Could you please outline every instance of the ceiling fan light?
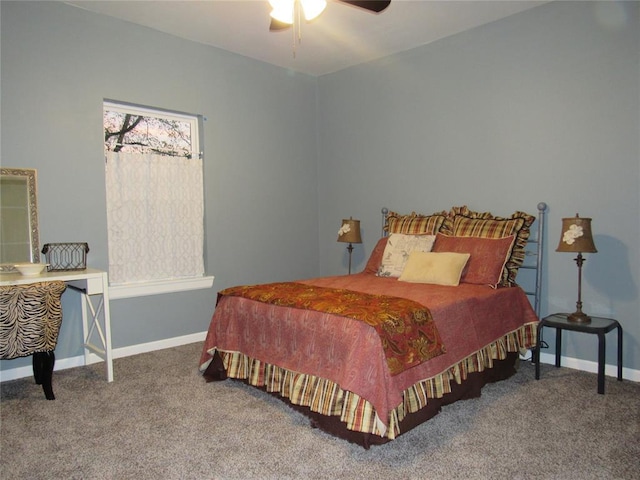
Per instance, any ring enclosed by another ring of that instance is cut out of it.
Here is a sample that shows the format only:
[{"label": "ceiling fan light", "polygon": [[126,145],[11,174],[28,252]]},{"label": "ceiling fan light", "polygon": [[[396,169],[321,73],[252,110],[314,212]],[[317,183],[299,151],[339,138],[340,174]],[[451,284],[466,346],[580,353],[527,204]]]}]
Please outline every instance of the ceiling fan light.
[{"label": "ceiling fan light", "polygon": [[270,14],[271,17],[280,22],[288,24],[294,24],[294,0],[269,0],[269,3],[273,9]]},{"label": "ceiling fan light", "polygon": [[318,16],[323,12],[327,5],[326,0],[300,0],[305,19],[309,22]]}]

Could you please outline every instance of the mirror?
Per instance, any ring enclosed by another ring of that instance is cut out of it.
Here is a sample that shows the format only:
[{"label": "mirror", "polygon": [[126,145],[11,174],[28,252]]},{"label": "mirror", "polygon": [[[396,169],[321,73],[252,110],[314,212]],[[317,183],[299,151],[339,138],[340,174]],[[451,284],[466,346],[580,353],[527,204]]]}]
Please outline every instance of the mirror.
[{"label": "mirror", "polygon": [[15,271],[13,264],[21,262],[32,262],[36,263],[40,261],[36,174],[36,169],[0,168],[0,272]]}]

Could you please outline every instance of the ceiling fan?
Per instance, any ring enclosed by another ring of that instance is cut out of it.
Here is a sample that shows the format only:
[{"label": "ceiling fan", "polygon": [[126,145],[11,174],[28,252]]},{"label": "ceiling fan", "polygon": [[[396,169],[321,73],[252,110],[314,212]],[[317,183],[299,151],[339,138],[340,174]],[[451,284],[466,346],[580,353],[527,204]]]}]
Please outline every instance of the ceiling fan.
[{"label": "ceiling fan", "polygon": [[[327,3],[326,0],[268,0],[273,9],[270,15],[271,17],[270,31],[278,31],[286,29],[297,23],[299,25],[302,15],[307,22],[312,20],[321,14],[325,8]],[[378,13],[386,9],[392,0],[336,0],[337,2],[347,4],[372,12]]]}]

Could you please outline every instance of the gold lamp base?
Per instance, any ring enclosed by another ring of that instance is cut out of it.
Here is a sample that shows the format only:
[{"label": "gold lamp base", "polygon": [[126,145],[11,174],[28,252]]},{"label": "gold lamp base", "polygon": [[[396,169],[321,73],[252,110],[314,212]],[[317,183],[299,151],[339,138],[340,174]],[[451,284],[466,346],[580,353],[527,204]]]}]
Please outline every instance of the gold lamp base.
[{"label": "gold lamp base", "polygon": [[568,315],[567,318],[569,322],[586,324],[591,323],[591,317],[581,311],[577,311],[573,313]]}]

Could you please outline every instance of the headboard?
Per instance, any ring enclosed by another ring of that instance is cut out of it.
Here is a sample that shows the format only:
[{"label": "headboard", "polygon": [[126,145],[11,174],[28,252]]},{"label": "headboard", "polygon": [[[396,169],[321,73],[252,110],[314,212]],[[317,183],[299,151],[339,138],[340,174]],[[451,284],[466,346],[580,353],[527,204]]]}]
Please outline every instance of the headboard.
[{"label": "headboard", "polygon": [[[523,288],[525,292],[532,300],[534,311],[540,319],[542,280],[542,267],[544,248],[545,216],[547,208],[547,204],[541,201],[537,206],[537,214],[536,219],[530,229],[530,233],[525,250],[525,259],[517,271],[524,270],[532,271],[533,279],[526,284]],[[382,219],[382,237],[387,235],[386,227],[390,210],[386,207],[381,209]]]},{"label": "headboard", "polygon": [[546,202],[540,202],[537,206],[538,213],[537,218],[535,223],[536,227],[535,234],[532,228],[525,253],[526,257],[533,257],[533,262],[527,262],[527,258],[520,268],[534,271],[535,275],[532,289],[525,289],[525,293],[529,296],[533,298],[534,308],[536,314],[540,319],[541,301],[542,275],[544,245],[545,217],[547,206]]}]

